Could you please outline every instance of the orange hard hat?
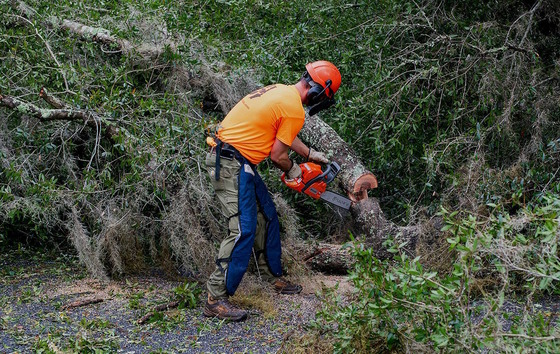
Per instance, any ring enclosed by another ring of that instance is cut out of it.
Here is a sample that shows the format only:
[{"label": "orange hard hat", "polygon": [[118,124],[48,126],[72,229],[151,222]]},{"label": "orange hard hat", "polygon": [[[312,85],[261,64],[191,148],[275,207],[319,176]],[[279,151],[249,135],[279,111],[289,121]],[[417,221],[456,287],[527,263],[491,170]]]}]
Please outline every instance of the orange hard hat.
[{"label": "orange hard hat", "polygon": [[[334,95],[339,88],[341,84],[341,75],[339,71],[335,65],[328,61],[316,61],[307,64],[306,69],[309,75],[314,82],[320,84],[324,88],[328,87],[326,93],[329,98],[333,98]],[[327,83],[330,79],[330,85]]]}]

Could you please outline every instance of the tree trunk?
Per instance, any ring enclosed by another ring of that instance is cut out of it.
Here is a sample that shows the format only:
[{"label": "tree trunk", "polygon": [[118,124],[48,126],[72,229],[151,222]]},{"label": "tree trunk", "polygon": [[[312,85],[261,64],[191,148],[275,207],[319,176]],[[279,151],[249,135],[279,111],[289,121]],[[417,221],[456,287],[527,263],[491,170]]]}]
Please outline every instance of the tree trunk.
[{"label": "tree trunk", "polygon": [[377,181],[373,173],[367,170],[353,150],[349,146],[332,128],[316,116],[307,116],[305,124],[300,133],[301,138],[310,145],[325,153],[332,161],[336,161],[342,167],[337,177],[339,179],[341,188],[346,192],[352,201],[351,211],[354,221],[354,230],[358,237],[363,234],[365,243],[374,248],[377,257],[386,258],[391,255],[383,244],[388,236],[398,236],[399,242],[406,242],[404,249],[413,252],[417,238],[415,227],[400,227],[386,219],[377,199],[373,198],[368,198],[367,191],[377,187]]},{"label": "tree trunk", "polygon": [[332,128],[316,116],[307,116],[304,126],[300,132],[302,139],[323,152],[332,160],[340,164],[341,170],[338,176],[342,182],[342,187],[348,194],[351,200],[358,201],[367,198],[367,190],[372,189],[377,187],[377,181],[375,176],[369,171],[365,167],[357,156],[349,146],[340,137]]}]

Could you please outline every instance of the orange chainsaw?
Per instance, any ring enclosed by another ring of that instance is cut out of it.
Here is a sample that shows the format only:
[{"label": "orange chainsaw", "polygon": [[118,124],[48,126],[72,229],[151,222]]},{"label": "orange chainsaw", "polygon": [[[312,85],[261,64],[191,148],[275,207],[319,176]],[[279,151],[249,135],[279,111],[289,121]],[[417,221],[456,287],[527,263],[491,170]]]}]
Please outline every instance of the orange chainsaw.
[{"label": "orange chainsaw", "polygon": [[309,195],[314,199],[322,199],[332,204],[347,210],[351,207],[351,200],[343,196],[326,190],[327,184],[333,181],[340,170],[340,166],[335,162],[328,163],[324,169],[318,164],[310,162],[306,162],[299,165],[302,171],[302,176],[294,179],[286,179],[286,173],[283,173],[281,177],[282,182],[295,191]]}]

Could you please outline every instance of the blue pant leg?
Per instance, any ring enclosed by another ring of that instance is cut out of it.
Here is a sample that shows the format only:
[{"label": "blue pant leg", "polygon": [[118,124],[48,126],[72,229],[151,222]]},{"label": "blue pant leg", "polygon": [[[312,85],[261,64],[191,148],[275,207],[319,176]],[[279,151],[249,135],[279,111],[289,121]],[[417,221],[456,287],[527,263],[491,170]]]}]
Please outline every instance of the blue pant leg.
[{"label": "blue pant leg", "polygon": [[255,170],[254,184],[257,198],[260,204],[267,222],[266,230],[267,232],[265,246],[265,258],[270,271],[274,276],[278,277],[282,275],[281,255],[280,224],[275,206],[266,186],[259,175]]},{"label": "blue pant leg", "polygon": [[243,162],[239,172],[238,181],[238,202],[239,234],[236,239],[231,254],[231,258],[226,273],[226,288],[228,295],[233,295],[240,283],[247,269],[251,254],[255,238],[257,219],[257,200],[255,190],[255,172],[247,162]]}]

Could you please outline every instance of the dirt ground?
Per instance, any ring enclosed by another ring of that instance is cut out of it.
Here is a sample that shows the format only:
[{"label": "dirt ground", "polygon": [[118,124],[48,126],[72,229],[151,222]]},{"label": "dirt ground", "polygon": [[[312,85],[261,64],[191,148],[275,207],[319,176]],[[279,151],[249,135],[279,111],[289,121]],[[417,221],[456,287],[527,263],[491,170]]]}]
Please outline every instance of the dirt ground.
[{"label": "dirt ground", "polygon": [[[249,276],[245,277],[234,299],[237,303],[250,310],[250,317],[242,323],[231,323],[204,317],[201,312],[206,292],[200,294],[195,309],[174,309],[158,312],[145,324],[137,324],[140,318],[153,310],[155,306],[174,300],[173,289],[185,283],[183,279],[171,280],[156,272],[152,275],[128,276],[122,279],[103,282],[90,278],[74,258],[33,256],[5,257],[0,262],[0,353],[65,353],[69,352],[92,353],[118,352],[119,353],[274,353],[288,351],[289,338],[303,333],[319,307],[319,301],[316,294],[323,286],[332,287],[339,283],[339,291],[345,292],[350,290],[346,278],[317,275],[298,280],[305,286],[302,294],[293,296],[276,294],[270,291],[266,285]],[[101,301],[78,307],[71,307],[77,301],[94,299]]]}]

